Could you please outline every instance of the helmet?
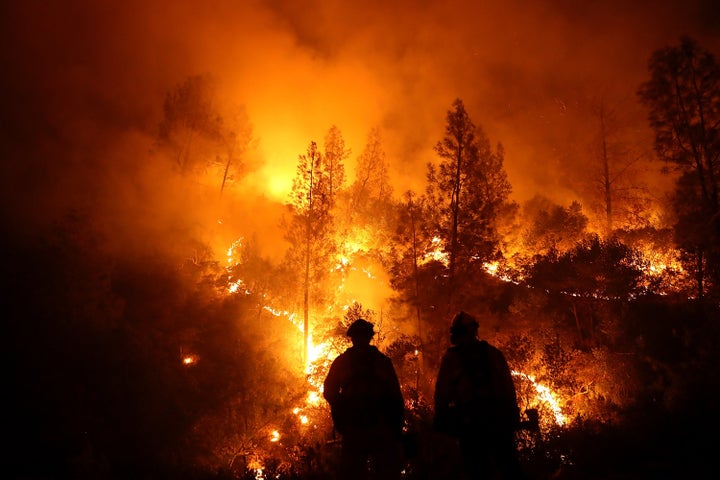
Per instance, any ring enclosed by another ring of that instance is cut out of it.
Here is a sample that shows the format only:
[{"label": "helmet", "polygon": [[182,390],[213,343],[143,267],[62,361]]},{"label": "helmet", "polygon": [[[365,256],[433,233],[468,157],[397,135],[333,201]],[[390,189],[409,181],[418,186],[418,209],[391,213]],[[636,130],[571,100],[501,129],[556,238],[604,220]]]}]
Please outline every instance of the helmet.
[{"label": "helmet", "polygon": [[458,333],[456,334],[465,333],[477,333],[479,325],[478,321],[471,315],[463,311],[458,312],[453,319],[451,326],[451,333]]},{"label": "helmet", "polygon": [[373,323],[367,321],[361,318],[353,322],[348,329],[346,335],[352,338],[358,336],[365,336],[372,337],[374,334],[374,327]]}]

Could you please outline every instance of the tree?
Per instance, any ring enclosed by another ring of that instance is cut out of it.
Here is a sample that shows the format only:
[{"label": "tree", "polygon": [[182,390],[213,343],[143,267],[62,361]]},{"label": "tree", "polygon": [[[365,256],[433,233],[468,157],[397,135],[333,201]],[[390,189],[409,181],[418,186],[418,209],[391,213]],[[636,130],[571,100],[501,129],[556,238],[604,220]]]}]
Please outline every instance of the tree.
[{"label": "tree", "polygon": [[458,264],[468,271],[497,256],[499,252],[499,237],[496,224],[497,214],[512,190],[503,167],[504,151],[499,143],[494,152],[482,129],[472,122],[461,100],[457,99],[447,114],[445,137],[435,145],[435,150],[441,159],[438,165],[429,162],[427,175],[428,183],[426,193],[434,215],[433,219],[435,234],[443,243],[443,247],[448,256],[448,276],[450,291],[454,288]]},{"label": "tree", "polygon": [[362,245],[365,253],[370,254],[368,259],[382,262],[386,260],[395,223],[395,207],[392,197],[392,188],[389,182],[388,168],[378,128],[373,128],[368,135],[366,144],[362,152],[356,159],[355,179],[342,196],[343,206],[343,214],[341,218],[344,223],[343,234],[349,249],[357,251],[358,245]]},{"label": "tree", "polygon": [[398,206],[399,214],[395,235],[393,239],[393,246],[395,262],[392,268],[392,284],[395,289],[406,292],[407,299],[415,308],[418,341],[421,353],[423,349],[423,337],[421,315],[419,266],[421,253],[424,249],[421,247],[422,237],[421,221],[425,207],[422,198],[418,201],[414,192],[408,190],[404,196],[404,201]]},{"label": "tree", "polygon": [[226,114],[218,103],[214,80],[206,75],[190,76],[166,95],[163,106],[163,117],[159,126],[159,143],[169,149],[175,158],[176,165],[183,174],[196,170],[202,170],[212,165],[222,169],[221,194],[232,176],[232,167],[247,148],[252,138],[252,128],[244,107],[238,107]]},{"label": "tree", "polygon": [[642,293],[642,270],[644,266],[641,255],[636,251],[621,243],[615,238],[605,241],[597,235],[593,235],[577,243],[573,249],[560,253],[554,250],[538,260],[529,270],[528,285],[549,292],[552,296],[552,304],[562,310],[568,305],[580,339],[585,346],[592,346],[596,344],[597,317],[600,308],[613,302],[623,303]]},{"label": "tree", "polygon": [[309,339],[309,315],[311,286],[315,286],[319,292],[319,283],[329,270],[328,265],[331,255],[335,248],[334,243],[331,238],[332,228],[332,218],[331,211],[333,204],[330,192],[330,177],[322,156],[318,149],[314,141],[309,144],[306,155],[300,155],[290,197],[289,207],[291,214],[290,220],[285,223],[285,239],[291,243],[287,258],[289,264],[301,272],[303,296],[304,332],[304,359],[307,360],[307,351]]},{"label": "tree", "polygon": [[605,238],[610,238],[618,224],[622,226],[648,226],[647,212],[650,202],[646,188],[639,181],[641,156],[626,147],[627,143],[622,138],[622,130],[619,126],[618,114],[615,110],[607,108],[603,98],[593,110],[598,119],[597,156],[599,168],[590,168],[595,197],[600,199],[596,204],[602,212]]},{"label": "tree", "polygon": [[357,159],[355,180],[350,188],[350,196],[351,220],[357,214],[374,218],[387,214],[391,200],[392,188],[389,182],[388,168],[379,129],[375,127],[369,132],[365,148]]},{"label": "tree", "polygon": [[675,229],[676,242],[692,261],[688,268],[695,271],[698,299],[704,296],[708,279],[716,289],[720,278],[720,206],[718,197],[720,188],[720,69],[713,55],[689,38],[682,38],[679,46],[667,47],[654,52],[649,62],[650,79],[641,85],[638,92],[641,101],[649,110],[649,123],[655,134],[655,149],[659,158],[670,166],[670,170],[678,173],[675,195],[674,209],[678,219]]},{"label": "tree", "polygon": [[327,174],[329,185],[328,189],[330,197],[334,201],[339,191],[343,187],[345,180],[344,161],[350,156],[351,150],[345,148],[345,143],[340,130],[337,126],[333,125],[326,134],[325,141],[325,145],[324,168]]},{"label": "tree", "polygon": [[214,158],[216,154],[216,146],[222,135],[222,119],[216,109],[214,89],[211,79],[206,76],[197,75],[189,77],[183,82],[166,95],[163,107],[164,115],[159,127],[160,140],[172,147],[176,154],[176,161],[177,165],[183,173],[192,168],[200,161],[197,157],[201,156]]},{"label": "tree", "polygon": [[523,236],[523,244],[528,253],[545,255],[552,250],[565,251],[570,249],[583,238],[588,222],[587,217],[583,214],[581,205],[574,200],[567,208],[554,204],[545,197],[537,195],[525,203],[523,210],[525,221],[528,226]]},{"label": "tree", "polygon": [[[221,196],[227,184],[232,180],[232,168],[234,163],[238,163],[237,159],[242,157],[249,145],[252,139],[252,126],[244,108],[238,108],[236,112],[231,116],[231,125],[223,137],[223,143],[227,150],[220,191]],[[235,167],[236,172],[242,164],[242,162]]]}]

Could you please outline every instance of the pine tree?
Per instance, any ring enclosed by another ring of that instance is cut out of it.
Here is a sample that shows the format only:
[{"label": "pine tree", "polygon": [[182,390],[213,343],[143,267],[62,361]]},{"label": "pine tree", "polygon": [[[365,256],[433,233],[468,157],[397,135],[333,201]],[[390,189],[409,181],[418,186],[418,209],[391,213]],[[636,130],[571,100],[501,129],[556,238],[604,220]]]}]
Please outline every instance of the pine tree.
[{"label": "pine tree", "polygon": [[290,242],[291,246],[287,254],[287,260],[291,271],[297,271],[302,279],[304,344],[303,356],[306,361],[309,338],[309,315],[311,294],[320,292],[319,284],[329,270],[329,264],[335,247],[332,238],[332,197],[330,193],[330,180],[322,154],[318,151],[317,144],[313,140],[308,147],[306,154],[299,156],[298,163],[288,206],[291,214],[290,220],[285,222],[285,239]]},{"label": "pine tree", "polygon": [[[435,150],[441,159],[438,165],[428,163],[428,182],[426,194],[433,213],[432,223],[435,234],[441,240],[448,259],[448,281],[450,292],[454,289],[459,273],[466,274],[499,255],[500,238],[497,230],[496,221],[501,209],[508,199],[511,189],[504,167],[504,149],[500,144],[493,150],[482,129],[472,122],[461,100],[457,99],[447,114],[445,137],[435,145]],[[459,265],[463,271],[459,272]]]}]

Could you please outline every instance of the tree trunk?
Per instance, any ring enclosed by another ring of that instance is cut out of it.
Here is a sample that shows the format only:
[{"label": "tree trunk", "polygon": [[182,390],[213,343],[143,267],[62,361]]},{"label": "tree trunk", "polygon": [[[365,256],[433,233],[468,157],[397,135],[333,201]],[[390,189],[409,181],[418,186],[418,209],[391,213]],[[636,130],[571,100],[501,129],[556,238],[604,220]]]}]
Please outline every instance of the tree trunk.
[{"label": "tree trunk", "polygon": [[607,149],[607,142],[605,124],[605,117],[604,106],[601,105],[599,114],[600,118],[602,157],[603,167],[603,190],[605,203],[606,223],[606,233],[605,237],[608,238],[611,236],[613,228],[612,213],[612,192],[611,190],[612,184],[610,176],[610,171],[608,154]]}]

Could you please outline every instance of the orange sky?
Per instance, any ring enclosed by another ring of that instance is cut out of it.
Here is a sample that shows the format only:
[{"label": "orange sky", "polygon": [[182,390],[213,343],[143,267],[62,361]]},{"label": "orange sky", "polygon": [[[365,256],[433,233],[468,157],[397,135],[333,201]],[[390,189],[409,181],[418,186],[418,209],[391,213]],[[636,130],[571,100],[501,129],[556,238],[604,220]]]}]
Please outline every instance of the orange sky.
[{"label": "orange sky", "polygon": [[[260,166],[247,181],[269,197],[283,200],[294,174],[296,161],[312,139],[321,142],[330,125],[338,125],[353,153],[347,165],[351,169],[371,127],[380,126],[396,191],[423,188],[426,162],[435,158],[431,147],[442,137],[445,113],[455,98],[462,98],[473,120],[484,128],[492,143],[502,141],[514,198],[521,202],[539,192],[564,202],[575,196],[574,175],[585,168],[596,123],[591,106],[600,99],[622,113],[622,126],[641,150],[649,147],[645,114],[636,101],[635,90],[647,76],[647,60],[655,49],[676,43],[683,33],[697,38],[704,47],[720,53],[720,14],[712,1],[545,1],[511,0],[500,2],[461,0],[437,1],[326,0],[208,1],[23,1],[2,2],[2,49],[6,72],[1,80],[6,101],[2,142],[6,199],[24,205],[29,197],[45,208],[108,194],[123,201],[112,209],[116,214],[126,208],[144,208],[145,196],[162,176],[147,151],[159,123],[164,94],[190,75],[207,73],[218,79],[221,102],[246,107],[255,132],[256,148],[247,155]],[[152,197],[171,218],[180,210],[175,192]],[[147,173],[150,177],[129,179],[126,171]]]}]

